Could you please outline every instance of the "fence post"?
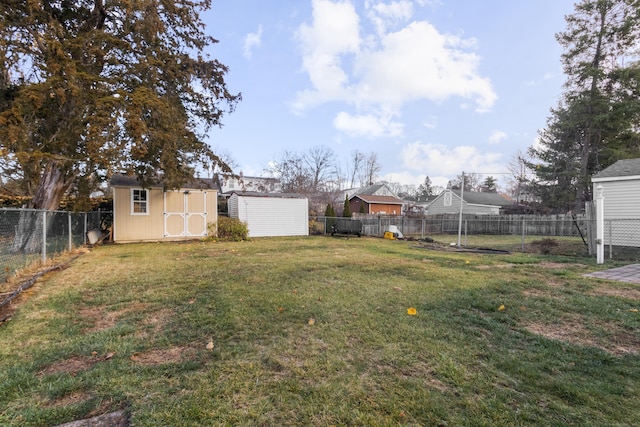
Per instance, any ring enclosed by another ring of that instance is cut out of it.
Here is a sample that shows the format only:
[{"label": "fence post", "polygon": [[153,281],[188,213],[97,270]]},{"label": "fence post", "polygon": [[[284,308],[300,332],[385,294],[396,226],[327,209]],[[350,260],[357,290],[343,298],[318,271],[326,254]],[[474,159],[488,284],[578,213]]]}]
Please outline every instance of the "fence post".
[{"label": "fence post", "polygon": [[83,237],[83,246],[86,246],[87,242],[87,234],[88,232],[87,228],[88,222],[88,214],[86,211],[84,214],[84,218]]},{"label": "fence post", "polygon": [[612,256],[613,236],[612,231],[613,220],[609,220],[609,255],[610,259],[614,258]]},{"label": "fence post", "polygon": [[522,242],[521,252],[524,253],[525,251],[525,244],[526,226],[526,220],[524,216],[522,218],[522,238],[521,242]]},{"label": "fence post", "polygon": [[605,242],[604,233],[604,203],[603,186],[599,184],[596,188],[596,250],[597,264],[604,264],[604,246]]},{"label": "fence post", "polygon": [[45,264],[47,259],[47,252],[46,248],[47,240],[47,217],[46,219],[47,211],[43,209],[42,214],[43,217],[42,222],[42,252],[41,259],[43,264]]},{"label": "fence post", "polygon": [[68,212],[68,250],[71,251],[73,250],[72,228],[72,221],[71,212]]}]

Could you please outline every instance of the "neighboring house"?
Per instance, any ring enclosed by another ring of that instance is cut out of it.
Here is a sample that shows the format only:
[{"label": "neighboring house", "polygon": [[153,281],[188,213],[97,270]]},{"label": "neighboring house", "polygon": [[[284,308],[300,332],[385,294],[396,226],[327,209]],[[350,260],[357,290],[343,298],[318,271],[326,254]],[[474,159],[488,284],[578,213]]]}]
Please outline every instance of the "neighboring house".
[{"label": "neighboring house", "polygon": [[278,193],[282,191],[281,181],[276,178],[268,177],[260,177],[244,176],[241,171],[238,176],[224,175],[219,175],[220,184],[222,193],[229,193],[235,191],[251,192],[270,193]]},{"label": "neighboring house", "polygon": [[[477,192],[463,191],[462,212],[465,214],[500,214],[502,208],[509,206],[513,203],[502,195],[497,193],[489,192]],[[441,193],[428,205],[427,211],[428,215],[460,213],[461,205],[460,190],[455,190],[447,189]]]},{"label": "neighboring house", "polygon": [[144,189],[133,176],[115,175],[111,180],[110,184],[113,190],[113,220],[112,237],[115,242],[122,242],[176,240],[199,238],[207,236],[208,232],[208,223],[217,223],[217,197],[218,191],[213,180],[205,179],[195,179],[178,190],[165,190],[162,185],[155,185]]},{"label": "neighboring house", "polygon": [[298,236],[309,234],[308,198],[295,194],[277,193],[271,194],[252,192],[232,192],[228,202],[229,217],[239,219],[247,224],[250,237]]},{"label": "neighboring house", "polygon": [[398,215],[402,215],[405,202],[399,198],[384,184],[377,184],[357,190],[354,194],[349,197],[350,211],[354,214],[362,213],[367,214]]},{"label": "neighboring house", "polygon": [[[640,219],[640,159],[634,159],[620,160],[592,177],[594,199],[597,193],[597,187],[601,185],[603,190],[604,204],[604,221],[627,219]],[[607,236],[610,232],[614,234],[611,243],[615,245],[640,247],[640,230],[634,221],[633,227],[622,222],[613,222],[613,230],[608,230],[605,234],[606,244],[610,243]]]}]

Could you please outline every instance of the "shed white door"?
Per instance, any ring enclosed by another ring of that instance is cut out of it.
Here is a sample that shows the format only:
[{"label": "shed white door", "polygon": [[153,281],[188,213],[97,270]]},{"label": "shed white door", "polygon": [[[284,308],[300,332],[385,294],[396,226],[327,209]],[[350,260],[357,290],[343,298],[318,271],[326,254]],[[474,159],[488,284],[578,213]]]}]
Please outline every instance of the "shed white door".
[{"label": "shed white door", "polygon": [[191,190],[187,191],[168,191],[164,193],[164,237],[185,237],[189,236],[200,237],[207,235],[207,221],[206,202],[207,192],[198,190]]}]

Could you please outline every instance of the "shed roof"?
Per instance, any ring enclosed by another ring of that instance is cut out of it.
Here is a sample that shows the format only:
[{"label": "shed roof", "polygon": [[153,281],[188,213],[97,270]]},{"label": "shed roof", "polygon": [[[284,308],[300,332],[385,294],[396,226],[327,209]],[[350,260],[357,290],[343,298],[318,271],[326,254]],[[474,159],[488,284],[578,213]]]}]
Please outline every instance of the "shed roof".
[{"label": "shed roof", "polygon": [[308,197],[300,194],[294,193],[269,193],[246,191],[237,190],[233,190],[226,193],[229,195],[235,194],[242,197],[251,197],[274,198],[289,198],[304,199]]},{"label": "shed roof", "polygon": [[640,176],[640,158],[633,159],[629,159],[619,160],[610,166],[601,171],[593,176],[594,179],[606,178],[610,178],[632,176]]},{"label": "shed roof", "polygon": [[355,198],[359,198],[365,202],[371,204],[371,203],[380,204],[394,204],[401,205],[405,203],[402,200],[392,196],[381,196],[361,194],[355,194],[351,199]]},{"label": "shed roof", "polygon": [[[193,178],[192,180],[182,185],[181,188],[198,189],[210,189],[219,190],[219,186],[214,179],[202,178]],[[122,174],[114,174],[110,181],[111,186],[130,187],[138,187],[142,186],[136,177]],[[150,188],[162,188],[165,186],[161,183],[150,185]]]}]

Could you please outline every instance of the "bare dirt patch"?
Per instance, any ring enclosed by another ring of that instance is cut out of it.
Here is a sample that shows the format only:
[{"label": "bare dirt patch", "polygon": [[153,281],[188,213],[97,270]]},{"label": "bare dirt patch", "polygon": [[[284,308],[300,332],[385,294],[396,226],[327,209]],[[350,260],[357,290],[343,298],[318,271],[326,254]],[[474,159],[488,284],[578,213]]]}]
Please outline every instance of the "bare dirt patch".
[{"label": "bare dirt patch", "polygon": [[593,291],[592,294],[595,295],[602,295],[618,297],[638,301],[640,301],[640,289],[615,288],[601,288]]},{"label": "bare dirt patch", "polygon": [[106,311],[104,307],[93,307],[80,310],[80,315],[94,324],[94,325],[85,331],[87,332],[97,332],[114,327],[121,318],[132,312],[144,310],[147,306],[146,304],[134,303],[132,305],[116,311]]},{"label": "bare dirt patch", "polygon": [[195,352],[195,348],[185,347],[175,347],[167,349],[156,349],[145,352],[135,353],[129,358],[135,363],[147,366],[153,366],[171,363],[179,363],[192,357]]},{"label": "bare dirt patch", "polygon": [[585,264],[575,263],[563,263],[544,261],[534,265],[537,267],[540,267],[550,269],[558,269],[579,268],[583,268],[585,269],[589,267]]},{"label": "bare dirt patch", "polygon": [[74,357],[53,363],[38,373],[38,376],[42,376],[52,374],[64,373],[66,374],[75,375],[78,373],[89,369],[99,362],[105,360],[105,358],[84,356],[77,356],[79,357]]},{"label": "bare dirt patch", "polygon": [[502,269],[509,269],[515,267],[515,265],[513,264],[497,264],[493,265],[481,265],[475,266],[475,268],[481,270]]},{"label": "bare dirt patch", "polygon": [[534,323],[534,322],[523,325],[529,332],[554,340],[566,342],[577,345],[596,347],[615,355],[636,354],[640,354],[640,338],[629,332],[624,330],[615,324],[610,324],[603,325],[603,329],[609,332],[606,337],[598,337],[588,330],[581,319],[566,319],[553,324]]}]

